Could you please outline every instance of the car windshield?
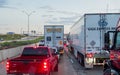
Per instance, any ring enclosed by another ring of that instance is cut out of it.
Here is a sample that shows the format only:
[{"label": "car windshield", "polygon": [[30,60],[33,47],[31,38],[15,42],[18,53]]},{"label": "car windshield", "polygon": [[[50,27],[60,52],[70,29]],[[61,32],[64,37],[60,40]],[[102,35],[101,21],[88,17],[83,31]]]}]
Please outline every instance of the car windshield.
[{"label": "car windshield", "polygon": [[22,55],[48,55],[48,48],[24,48]]}]

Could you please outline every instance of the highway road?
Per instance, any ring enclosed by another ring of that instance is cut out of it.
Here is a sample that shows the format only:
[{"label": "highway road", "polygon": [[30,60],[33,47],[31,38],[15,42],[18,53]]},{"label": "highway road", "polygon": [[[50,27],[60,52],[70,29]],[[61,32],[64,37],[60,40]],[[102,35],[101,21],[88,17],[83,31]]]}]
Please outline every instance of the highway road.
[{"label": "highway road", "polygon": [[[59,66],[57,67],[59,67],[58,72],[53,72],[52,75],[103,75],[102,68],[102,66],[96,66],[92,69],[84,69],[84,67],[80,66],[80,65],[74,57],[73,55],[72,55],[68,52],[67,52],[62,56],[61,57],[59,62]],[[0,75],[6,75],[6,71],[5,67],[6,61],[4,61],[0,63]]]}]

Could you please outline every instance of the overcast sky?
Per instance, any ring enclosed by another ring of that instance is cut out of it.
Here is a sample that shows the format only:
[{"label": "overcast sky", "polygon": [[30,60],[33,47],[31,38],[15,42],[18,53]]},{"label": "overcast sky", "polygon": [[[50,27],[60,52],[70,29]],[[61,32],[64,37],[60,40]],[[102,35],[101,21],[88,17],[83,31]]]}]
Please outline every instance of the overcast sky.
[{"label": "overcast sky", "polygon": [[38,32],[42,32],[43,34],[43,26],[46,25],[64,25],[65,29],[65,33],[67,33],[69,32],[69,28],[85,13],[96,13],[113,12],[120,12],[120,0],[0,0],[0,33],[5,33],[10,31],[12,32],[21,33],[21,31],[27,31],[28,25],[28,18],[27,14],[29,14],[34,11],[36,11],[30,15],[29,20],[30,18],[29,24],[30,28],[30,32],[32,30],[36,30]]}]

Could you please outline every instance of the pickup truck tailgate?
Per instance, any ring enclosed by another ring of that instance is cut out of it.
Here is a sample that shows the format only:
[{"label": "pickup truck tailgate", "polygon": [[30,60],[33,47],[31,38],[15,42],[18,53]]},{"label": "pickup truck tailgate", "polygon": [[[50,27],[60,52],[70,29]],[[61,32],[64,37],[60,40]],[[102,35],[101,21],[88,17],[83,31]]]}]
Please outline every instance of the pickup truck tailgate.
[{"label": "pickup truck tailgate", "polygon": [[[29,60],[24,59],[22,60],[11,60],[9,63],[9,67],[10,65],[8,72],[9,73],[39,73],[44,72],[43,69],[44,71],[43,67],[44,69],[44,62],[46,62],[44,58],[44,60],[42,59],[27,59]],[[48,64],[47,63],[47,65],[48,65]]]}]

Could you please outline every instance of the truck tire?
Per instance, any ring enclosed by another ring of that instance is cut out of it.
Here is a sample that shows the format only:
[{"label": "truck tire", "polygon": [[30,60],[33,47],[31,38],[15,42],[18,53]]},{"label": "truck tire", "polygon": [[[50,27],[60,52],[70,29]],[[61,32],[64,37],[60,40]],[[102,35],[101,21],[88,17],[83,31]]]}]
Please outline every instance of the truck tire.
[{"label": "truck tire", "polygon": [[81,66],[84,66],[84,56],[79,53],[77,55],[77,59]]},{"label": "truck tire", "polygon": [[80,64],[81,64],[82,61],[80,56],[81,55],[77,54],[77,59]]},{"label": "truck tire", "polygon": [[54,69],[55,72],[58,72],[58,64],[57,64]]},{"label": "truck tire", "polygon": [[81,62],[82,60],[81,64],[84,68],[85,63],[84,65],[84,57],[80,58],[82,59]]}]

